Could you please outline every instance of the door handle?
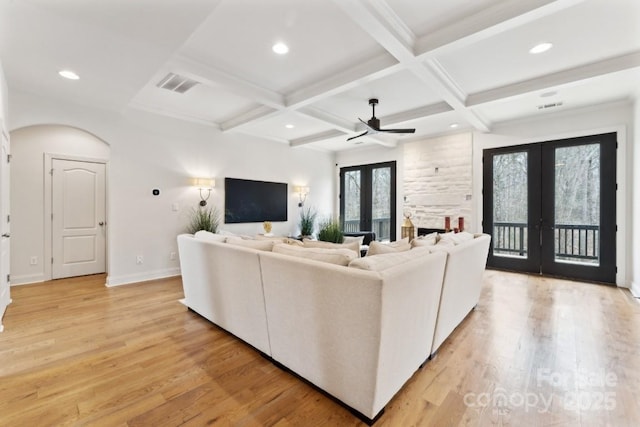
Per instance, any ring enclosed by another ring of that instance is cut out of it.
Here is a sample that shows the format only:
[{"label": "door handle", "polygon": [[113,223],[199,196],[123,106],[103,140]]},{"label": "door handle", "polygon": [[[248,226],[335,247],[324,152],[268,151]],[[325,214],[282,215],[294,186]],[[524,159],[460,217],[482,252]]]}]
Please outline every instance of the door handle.
[{"label": "door handle", "polygon": [[101,221],[101,222],[98,223],[99,226],[104,226],[105,224],[105,223]]},{"label": "door handle", "polygon": [[8,238],[10,237],[10,234],[8,233],[5,233],[1,235],[3,236],[1,237]]}]

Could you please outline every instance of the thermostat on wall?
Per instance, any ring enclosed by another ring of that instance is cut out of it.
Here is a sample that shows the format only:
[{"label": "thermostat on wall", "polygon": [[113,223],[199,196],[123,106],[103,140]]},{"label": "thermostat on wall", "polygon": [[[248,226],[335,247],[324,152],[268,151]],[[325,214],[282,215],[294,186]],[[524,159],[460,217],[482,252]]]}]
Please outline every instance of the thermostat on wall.
[{"label": "thermostat on wall", "polygon": [[160,194],[160,190],[158,189],[154,189],[153,188],[152,193],[154,196],[158,196]]}]

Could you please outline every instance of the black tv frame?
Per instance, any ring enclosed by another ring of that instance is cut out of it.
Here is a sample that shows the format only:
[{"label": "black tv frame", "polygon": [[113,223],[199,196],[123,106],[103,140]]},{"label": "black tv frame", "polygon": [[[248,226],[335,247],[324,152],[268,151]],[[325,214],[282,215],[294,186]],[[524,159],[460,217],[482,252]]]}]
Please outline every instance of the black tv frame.
[{"label": "black tv frame", "polygon": [[254,223],[267,221],[276,222],[288,222],[288,183],[262,181],[225,177],[225,211],[224,220],[226,224],[237,223]]}]

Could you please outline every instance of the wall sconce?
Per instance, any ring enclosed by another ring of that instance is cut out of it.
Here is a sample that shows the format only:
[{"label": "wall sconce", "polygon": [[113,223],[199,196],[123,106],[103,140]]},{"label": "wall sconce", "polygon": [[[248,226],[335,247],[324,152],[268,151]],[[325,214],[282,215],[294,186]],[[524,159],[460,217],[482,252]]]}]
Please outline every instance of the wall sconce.
[{"label": "wall sconce", "polygon": [[[215,180],[208,178],[195,178],[193,181],[193,186],[199,189],[201,201],[200,200],[199,205],[203,207],[207,205],[207,201],[210,196],[212,190],[215,186]],[[206,197],[203,196],[203,190],[207,191]]]},{"label": "wall sconce", "polygon": [[294,186],[294,193],[298,193],[299,200],[298,207],[303,207],[304,203],[309,192],[309,187],[307,186]]}]

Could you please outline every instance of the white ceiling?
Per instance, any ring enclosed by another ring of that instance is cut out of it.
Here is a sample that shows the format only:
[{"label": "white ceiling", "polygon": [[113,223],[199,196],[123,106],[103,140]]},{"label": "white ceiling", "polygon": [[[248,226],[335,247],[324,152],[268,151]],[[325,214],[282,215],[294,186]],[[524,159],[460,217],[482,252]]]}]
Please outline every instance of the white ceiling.
[{"label": "white ceiling", "polygon": [[[134,108],[214,126],[225,132],[240,132],[291,145],[330,150],[343,150],[375,143],[393,147],[400,141],[471,130],[490,131],[497,123],[615,101],[636,99],[640,85],[640,0],[627,0],[223,0],[0,0],[0,55],[10,88],[117,111]],[[381,100],[375,112],[384,127],[416,127],[415,135],[379,135],[345,141],[363,130],[357,118],[370,119],[369,97]],[[182,95],[155,86],[170,72],[195,80],[200,83]],[[551,42],[555,46],[544,54],[532,55],[527,51],[539,42]],[[80,75],[79,81],[64,80],[56,74],[62,69],[72,69]],[[281,41],[290,47],[288,55],[274,55],[270,46]],[[539,109],[539,105],[562,104],[552,108]]]}]

